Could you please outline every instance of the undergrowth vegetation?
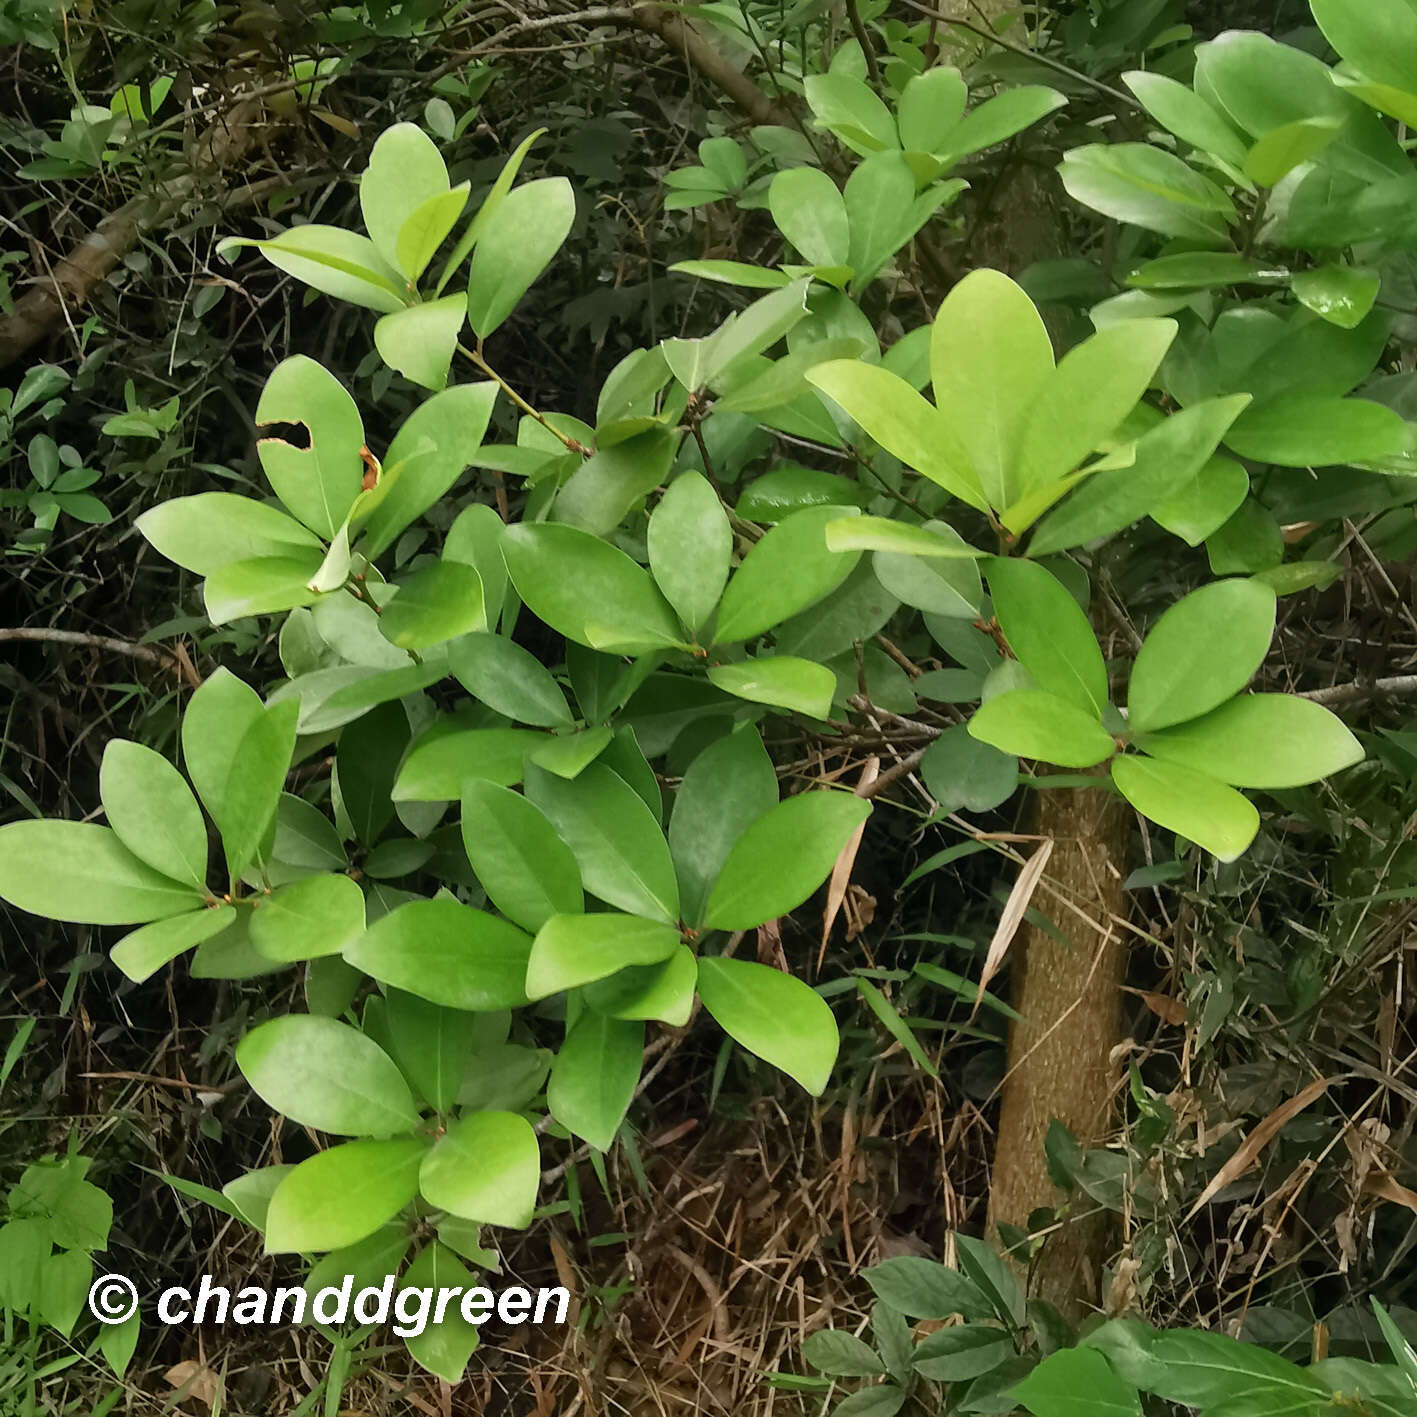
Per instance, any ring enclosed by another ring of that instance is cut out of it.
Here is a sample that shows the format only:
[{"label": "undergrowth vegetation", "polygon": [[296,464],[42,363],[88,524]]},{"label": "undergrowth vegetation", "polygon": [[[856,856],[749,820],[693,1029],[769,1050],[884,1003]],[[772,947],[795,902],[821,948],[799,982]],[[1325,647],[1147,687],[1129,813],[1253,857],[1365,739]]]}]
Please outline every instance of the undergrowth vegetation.
[{"label": "undergrowth vegetation", "polygon": [[[1003,6],[701,4],[568,10],[381,2],[317,11],[140,0],[77,11],[9,0],[0,33],[16,50],[0,293],[6,602],[0,849],[4,991],[0,1412],[663,1412],[1403,1414],[1417,1413],[1411,900],[1417,445],[1414,389],[1417,17],[1408,0],[1309,0],[1247,13],[1173,0]],[[562,1286],[573,1298],[564,1328],[447,1317],[403,1340],[376,1326],[164,1327],[155,1296],[207,1273],[226,1285]],[[135,1280],[137,1315],[95,1323],[89,1281],[105,1271]]]}]

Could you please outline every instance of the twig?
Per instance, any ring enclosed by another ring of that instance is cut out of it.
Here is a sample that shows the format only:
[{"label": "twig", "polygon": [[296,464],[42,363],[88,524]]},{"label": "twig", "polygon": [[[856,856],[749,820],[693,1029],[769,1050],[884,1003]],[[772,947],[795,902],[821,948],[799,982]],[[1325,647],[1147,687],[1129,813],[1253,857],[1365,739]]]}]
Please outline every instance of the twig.
[{"label": "twig", "polygon": [[1406,695],[1417,694],[1417,673],[1377,679],[1368,683],[1358,682],[1333,686],[1328,688],[1301,692],[1296,696],[1325,706],[1348,704],[1386,695]]},{"label": "twig", "polygon": [[42,627],[23,627],[19,628],[0,628],[0,641],[49,642],[105,650],[126,655],[178,673],[192,688],[199,688],[203,680],[184,651],[165,651],[108,636]]}]

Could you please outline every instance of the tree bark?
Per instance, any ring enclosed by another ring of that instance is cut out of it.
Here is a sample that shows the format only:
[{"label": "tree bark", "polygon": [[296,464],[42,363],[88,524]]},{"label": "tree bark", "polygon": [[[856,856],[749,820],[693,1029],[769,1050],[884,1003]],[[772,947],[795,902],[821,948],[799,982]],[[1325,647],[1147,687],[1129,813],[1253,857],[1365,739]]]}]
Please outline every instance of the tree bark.
[{"label": "tree bark", "polygon": [[[990,1195],[990,1229],[1000,1221],[1027,1229],[1030,1214],[1062,1200],[1048,1173],[1043,1145],[1051,1122],[1057,1118],[1085,1148],[1102,1140],[1109,1126],[1116,1069],[1111,1057],[1120,1040],[1120,1005],[1127,953],[1118,922],[1126,909],[1120,868],[1128,821],[1125,802],[1107,789],[1071,788],[1035,792],[1034,831],[1055,841],[1045,880],[1058,894],[1039,891],[1033,907],[1053,923],[1067,943],[1026,922],[1015,945],[1011,976],[1012,1004],[1021,1017],[1011,1028]],[[1099,1280],[1107,1240],[1105,1216],[1070,1221],[1050,1237],[1036,1266],[1033,1292],[1075,1319],[1099,1299]]]}]

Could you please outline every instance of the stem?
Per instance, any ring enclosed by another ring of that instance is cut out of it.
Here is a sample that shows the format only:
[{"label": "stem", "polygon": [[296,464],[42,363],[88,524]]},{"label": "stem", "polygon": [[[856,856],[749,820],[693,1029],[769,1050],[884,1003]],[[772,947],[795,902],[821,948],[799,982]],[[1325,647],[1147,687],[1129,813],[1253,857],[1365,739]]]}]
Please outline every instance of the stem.
[{"label": "stem", "polygon": [[591,450],[554,427],[542,414],[533,407],[499,374],[488,364],[479,349],[471,349],[459,342],[457,348],[459,353],[471,361],[479,370],[496,383],[516,407],[539,423],[569,450],[588,457]]},{"label": "stem", "polygon": [[879,89],[881,85],[881,74],[878,61],[859,11],[856,0],[846,0],[846,8],[853,33],[864,55],[869,78],[874,88]]}]

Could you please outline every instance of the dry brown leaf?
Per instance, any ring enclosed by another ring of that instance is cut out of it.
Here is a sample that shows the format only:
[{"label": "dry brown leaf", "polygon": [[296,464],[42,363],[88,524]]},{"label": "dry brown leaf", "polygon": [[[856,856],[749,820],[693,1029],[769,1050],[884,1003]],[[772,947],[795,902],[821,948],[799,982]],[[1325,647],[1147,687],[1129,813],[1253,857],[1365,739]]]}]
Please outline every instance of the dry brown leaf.
[{"label": "dry brown leaf", "polygon": [[[832,927],[845,899],[857,853],[864,834],[864,821],[853,833],[836,860],[829,880],[817,968],[821,968]],[[858,796],[879,777],[880,759],[873,755],[865,763],[855,791]]]},{"label": "dry brown leaf", "polygon": [[1053,838],[1047,838],[1024,864],[1006,902],[987,952],[971,1017],[977,1012],[988,984],[997,973],[1018,930],[1053,851]]},{"label": "dry brown leaf", "polygon": [[1260,1152],[1289,1121],[1324,1093],[1333,1080],[1327,1077],[1316,1080],[1294,1097],[1285,1102],[1256,1126],[1214,1176],[1186,1215],[1189,1221],[1207,1204],[1212,1197],[1250,1169]]},{"label": "dry brown leaf", "polygon": [[1381,1172],[1367,1177],[1364,1184],[1364,1193],[1406,1207],[1417,1215],[1417,1192],[1402,1185],[1389,1173]]},{"label": "dry brown leaf", "polygon": [[1184,1003],[1163,994],[1147,991],[1138,991],[1143,1002],[1149,1010],[1168,1024],[1181,1027],[1187,1022],[1188,1014]]},{"label": "dry brown leaf", "polygon": [[184,1360],[169,1368],[164,1375],[165,1380],[175,1389],[186,1389],[184,1396],[195,1397],[209,1408],[215,1407],[220,1389],[220,1376],[200,1360]]}]

